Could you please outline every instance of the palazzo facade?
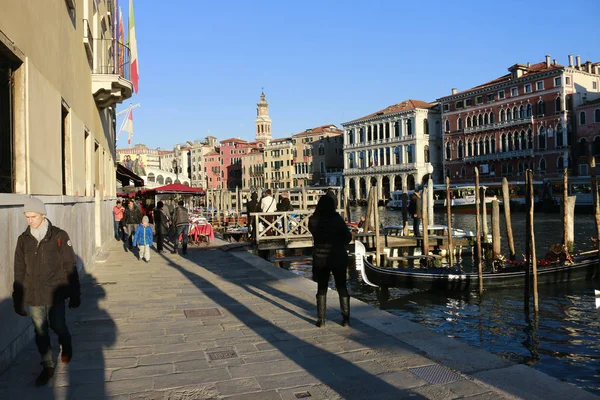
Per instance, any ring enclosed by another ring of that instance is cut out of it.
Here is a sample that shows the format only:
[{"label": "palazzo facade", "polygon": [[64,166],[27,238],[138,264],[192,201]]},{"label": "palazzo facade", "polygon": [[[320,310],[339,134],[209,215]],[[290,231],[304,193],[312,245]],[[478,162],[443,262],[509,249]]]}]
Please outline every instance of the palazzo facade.
[{"label": "palazzo facade", "polygon": [[377,186],[379,200],[389,199],[391,190],[413,190],[417,184],[421,184],[426,175],[431,174],[435,182],[440,182],[442,178],[441,129],[440,111],[437,103],[430,103],[418,100],[407,100],[361,118],[341,124],[344,128],[344,187],[346,199],[363,200],[367,198],[369,186]]}]

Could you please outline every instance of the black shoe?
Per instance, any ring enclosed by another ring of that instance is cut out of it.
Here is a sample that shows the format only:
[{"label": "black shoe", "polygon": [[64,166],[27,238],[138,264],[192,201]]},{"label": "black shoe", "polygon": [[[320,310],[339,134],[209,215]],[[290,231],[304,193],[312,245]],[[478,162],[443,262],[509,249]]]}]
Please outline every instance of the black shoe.
[{"label": "black shoe", "polygon": [[125,252],[128,252],[129,251],[127,247],[125,246],[124,248]]},{"label": "black shoe", "polygon": [[325,295],[318,295],[316,296],[317,302],[317,316],[318,316],[316,324],[317,327],[321,327],[325,325],[326,306],[326,302],[327,296]]},{"label": "black shoe", "polygon": [[53,376],[54,374],[54,368],[50,367],[44,367],[43,371],[42,371],[38,377],[37,377],[35,382],[36,386],[41,386],[46,385]]},{"label": "black shoe", "polygon": [[175,250],[171,251],[171,254],[177,254],[177,252],[178,251]]},{"label": "black shoe", "polygon": [[349,326],[350,324],[349,320],[350,312],[350,297],[348,296],[344,296],[339,298],[340,302],[340,306],[343,319],[342,322],[342,326]]}]

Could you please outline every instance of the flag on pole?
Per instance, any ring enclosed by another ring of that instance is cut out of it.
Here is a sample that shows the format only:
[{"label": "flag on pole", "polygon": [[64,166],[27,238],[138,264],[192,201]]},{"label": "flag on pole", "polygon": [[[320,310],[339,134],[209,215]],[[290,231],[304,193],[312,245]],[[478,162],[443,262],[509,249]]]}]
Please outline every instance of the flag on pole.
[{"label": "flag on pole", "polygon": [[118,69],[119,75],[123,76],[124,72],[124,65],[125,61],[124,59],[125,55],[124,42],[125,37],[124,33],[123,14],[122,10],[119,6],[119,10],[118,12],[119,16],[118,29],[118,37],[117,41],[118,45]]},{"label": "flag on pole", "polygon": [[133,109],[130,107],[124,124],[122,130],[128,132],[128,145],[132,144],[131,143],[131,138],[132,138],[134,134],[133,123],[132,115]]},{"label": "flag on pole", "polygon": [[137,43],[135,29],[134,21],[134,17],[133,0],[130,0],[129,5],[129,33],[128,40],[130,51],[130,78],[132,82],[134,87],[135,93],[138,93],[139,72],[138,65]]}]

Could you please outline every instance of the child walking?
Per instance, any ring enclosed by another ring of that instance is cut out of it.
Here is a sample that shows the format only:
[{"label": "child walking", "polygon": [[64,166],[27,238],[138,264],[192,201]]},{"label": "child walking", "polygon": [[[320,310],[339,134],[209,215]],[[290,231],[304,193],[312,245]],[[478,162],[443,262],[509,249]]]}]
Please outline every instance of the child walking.
[{"label": "child walking", "polygon": [[150,247],[153,242],[153,237],[152,228],[149,224],[149,219],[147,215],[142,218],[142,222],[136,230],[133,240],[133,246],[138,246],[139,250],[139,260],[143,259],[146,263],[149,262],[150,256]]}]

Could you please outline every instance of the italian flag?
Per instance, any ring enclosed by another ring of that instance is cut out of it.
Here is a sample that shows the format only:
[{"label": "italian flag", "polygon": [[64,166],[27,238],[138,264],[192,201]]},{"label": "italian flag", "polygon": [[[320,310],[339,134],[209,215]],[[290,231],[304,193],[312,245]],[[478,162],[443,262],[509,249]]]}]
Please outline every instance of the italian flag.
[{"label": "italian flag", "polygon": [[130,55],[130,77],[133,84],[135,93],[138,93],[139,72],[138,65],[138,61],[137,44],[134,21],[134,17],[133,0],[129,0],[129,33],[128,40],[131,54]]},{"label": "italian flag", "polygon": [[133,127],[133,118],[132,114],[133,110],[130,106],[126,121],[125,122],[122,129],[123,131],[128,132],[128,145],[132,144],[131,143],[131,140],[134,134]]}]

